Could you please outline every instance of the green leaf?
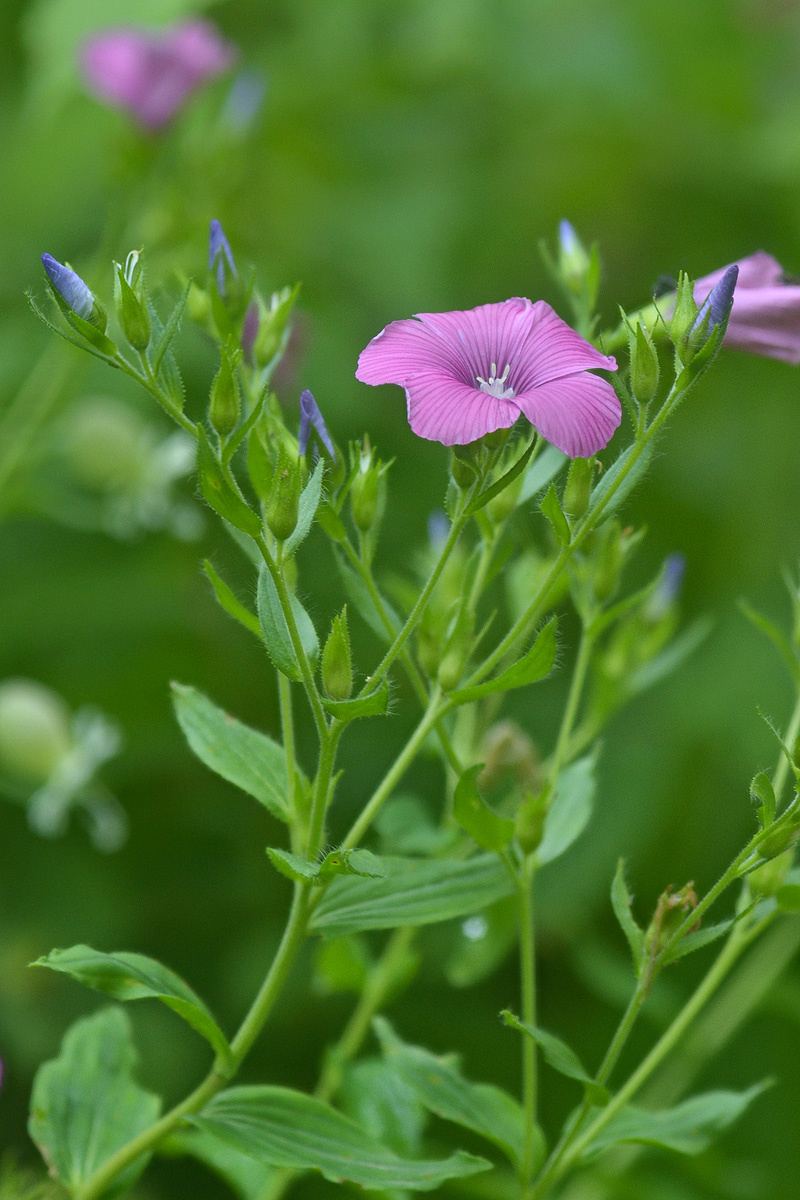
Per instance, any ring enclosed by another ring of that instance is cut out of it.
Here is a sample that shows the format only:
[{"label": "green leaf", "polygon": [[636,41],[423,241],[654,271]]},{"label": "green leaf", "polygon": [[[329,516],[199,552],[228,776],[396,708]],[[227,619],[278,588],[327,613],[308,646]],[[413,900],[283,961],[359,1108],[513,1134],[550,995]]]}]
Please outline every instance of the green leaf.
[{"label": "green leaf", "polygon": [[54,324],[47,316],[38,304],[29,290],[26,295],[30,308],[39,319],[54,333],[74,346],[91,354],[105,363],[114,367],[118,365],[114,358],[96,349],[91,345]]},{"label": "green leaf", "polygon": [[777,802],[773,786],[768,774],[762,771],[756,774],[751,783],[750,788],[751,799],[758,804],[757,811],[758,821],[764,829],[773,823],[776,813]]},{"label": "green leaf", "polygon": [[384,878],[388,871],[382,860],[368,850],[360,849],[332,850],[319,863],[313,863],[283,849],[267,848],[267,853],[276,869],[282,874],[296,882],[309,882],[320,885],[325,883],[335,875],[353,875],[366,878]]},{"label": "green leaf", "polygon": [[471,516],[484,507],[488,502],[507,488],[525,470],[535,447],[537,439],[534,437],[526,448],[519,456],[513,465],[497,480],[488,488],[478,495],[470,504],[465,515]]},{"label": "green leaf", "polygon": [[792,679],[796,684],[800,684],[800,658],[792,645],[780,629],[770,620],[750,605],[748,601],[741,598],[738,602],[741,611],[746,618],[773,643],[789,672]]},{"label": "green leaf", "polygon": [[[303,677],[283,612],[275,583],[267,567],[263,564],[258,575],[257,606],[262,636],[270,659],[276,668],[293,681],[300,682]],[[309,660],[314,663],[319,655],[319,642],[312,622],[299,600],[290,593],[290,602],[301,643]]]},{"label": "green leaf", "polygon": [[518,504],[524,503],[545,489],[559,473],[568,460],[568,456],[553,446],[547,446],[541,454],[534,461],[527,472],[521,488]]},{"label": "green leaf", "polygon": [[151,347],[150,358],[151,367],[154,377],[158,376],[165,355],[178,331],[185,308],[191,284],[190,282],[186,287],[182,295],[172,310],[155,344]]},{"label": "green leaf", "polygon": [[318,1170],[327,1178],[335,1182],[347,1180],[374,1190],[401,1188],[413,1190],[432,1190],[446,1180],[470,1175],[491,1167],[486,1160],[461,1152],[438,1161],[408,1160],[400,1157],[374,1139],[356,1123],[316,1098],[286,1088],[270,1086],[244,1086],[227,1090],[216,1096],[201,1113],[186,1118],[192,1125],[265,1164],[303,1170]]},{"label": "green leaf", "polygon": [[276,870],[286,877],[296,882],[302,882],[306,881],[316,883],[319,878],[319,865],[308,861],[295,854],[279,848],[268,847],[266,852]]},{"label": "green leaf", "polygon": [[311,929],[325,936],[338,936],[362,930],[394,928],[404,925],[418,926],[469,915],[510,894],[514,886],[511,876],[496,855],[475,856],[465,861],[388,858],[382,860],[388,875],[382,879],[337,878],[328,889],[312,916]]},{"label": "green leaf", "polygon": [[538,681],[546,677],[554,665],[557,647],[558,617],[552,617],[540,631],[533,644],[523,657],[500,675],[483,683],[454,691],[450,699],[457,704],[468,703],[493,693],[509,691]]},{"label": "green leaf", "polygon": [[569,545],[571,534],[569,522],[561,507],[554,484],[552,482],[540,505],[540,510],[549,522],[558,543],[563,547]]},{"label": "green leaf", "polygon": [[519,1164],[523,1150],[524,1116],[520,1104],[507,1093],[492,1085],[472,1083],[464,1077],[450,1059],[437,1056],[426,1049],[403,1042],[386,1019],[378,1016],[373,1024],[387,1061],[414,1091],[421,1102],[434,1114],[479,1133],[499,1147],[515,1165]]},{"label": "green leaf", "polygon": [[[76,1022],[65,1035],[59,1057],[42,1065],[35,1076],[28,1129],[53,1174],[70,1190],[76,1190],[121,1147],[155,1122],[160,1112],[161,1100],[135,1083],[132,1072],[137,1060],[129,1018],[123,1010],[112,1006]],[[113,1195],[130,1187],[146,1165],[149,1155],[143,1155],[117,1177]]]},{"label": "green leaf", "polygon": [[204,572],[211,583],[218,601],[222,608],[231,616],[257,637],[261,642],[261,632],[258,620],[238,599],[228,585],[217,572],[209,560],[205,559],[203,565]]},{"label": "green leaf", "polygon": [[413,1156],[420,1152],[426,1114],[414,1090],[390,1064],[378,1058],[369,1058],[347,1067],[338,1096],[344,1112],[379,1142],[401,1156]]},{"label": "green leaf", "polygon": [[167,1157],[178,1155],[190,1155],[213,1171],[244,1200],[261,1200],[271,1179],[275,1174],[275,1169],[256,1162],[252,1157],[232,1148],[222,1141],[198,1129],[178,1129],[159,1148],[159,1153]]},{"label": "green leaf", "polygon": [[202,693],[189,686],[173,683],[172,692],[176,717],[192,751],[208,768],[261,802],[272,815],[283,821],[288,821],[286,758],[283,748],[266,735],[240,722],[219,708]]},{"label": "green leaf", "polygon": [[737,920],[752,908],[752,904],[736,918],[730,918],[710,926],[703,927],[680,938],[664,958],[664,963],[670,963],[701,949],[727,935]]},{"label": "green leaf", "polygon": [[517,944],[516,897],[507,897],[472,917],[460,922],[453,947],[442,967],[448,983],[455,988],[469,988],[489,977],[503,964]]},{"label": "green leaf", "polygon": [[633,960],[635,970],[638,976],[641,970],[644,941],[644,934],[633,917],[632,910],[632,899],[626,884],[624,871],[625,867],[624,860],[620,857],[612,884],[611,893],[611,901],[614,913],[628,943]]},{"label": "green leaf", "polygon": [[288,557],[292,557],[309,532],[311,527],[321,499],[323,478],[325,466],[324,458],[320,457],[312,474],[301,494],[299,500],[297,526],[284,544],[284,554]]},{"label": "green leaf", "polygon": [[482,763],[467,769],[461,776],[456,786],[454,796],[454,817],[482,849],[499,852],[507,846],[514,834],[514,821],[500,817],[485,802],[478,789],[477,779],[485,767]]},{"label": "green leaf", "polygon": [[555,794],[545,819],[542,840],[536,852],[537,861],[541,865],[552,861],[566,851],[584,830],[591,816],[596,785],[595,776],[596,753],[594,752],[571,764],[561,772],[555,786]]},{"label": "green leaf", "polygon": [[387,710],[389,694],[388,684],[384,679],[376,690],[364,696],[346,700],[334,701],[323,697],[322,702],[327,711],[339,720],[348,722],[358,718],[385,714]]},{"label": "green leaf", "polygon": [[604,473],[593,491],[588,509],[582,523],[587,524],[593,522],[598,511],[608,495],[613,492],[602,512],[603,522],[620,508],[647,472],[653,457],[656,438],[651,438],[643,449],[635,442],[628,447]]},{"label": "green leaf", "polygon": [[202,999],[177,974],[154,959],[136,953],[126,952],[103,953],[84,945],[77,945],[65,950],[54,950],[31,965],[46,967],[67,974],[84,985],[122,1001],[156,998],[179,1015],[197,1032],[206,1039],[225,1063],[230,1057],[229,1043]]},{"label": "green leaf", "polygon": [[508,1010],[503,1010],[501,1015],[508,1026],[533,1039],[541,1049],[546,1062],[559,1073],[584,1085],[587,1099],[593,1106],[605,1106],[610,1098],[608,1090],[593,1079],[587,1072],[577,1055],[570,1046],[556,1036],[538,1027],[522,1021]]},{"label": "green leaf", "polygon": [[760,1083],[742,1092],[720,1090],[697,1095],[670,1109],[658,1111],[648,1111],[632,1106],[623,1108],[587,1148],[587,1156],[618,1143],[637,1142],[666,1148],[688,1155],[698,1154],[707,1148],[715,1137],[738,1119],[754,1099],[763,1092],[768,1084]]},{"label": "green leaf", "polygon": [[198,446],[198,469],[202,494],[210,507],[231,524],[255,538],[261,535],[261,519],[246,503],[239,492],[234,489],[224,474],[220,463],[209,442],[203,425],[197,424]]}]

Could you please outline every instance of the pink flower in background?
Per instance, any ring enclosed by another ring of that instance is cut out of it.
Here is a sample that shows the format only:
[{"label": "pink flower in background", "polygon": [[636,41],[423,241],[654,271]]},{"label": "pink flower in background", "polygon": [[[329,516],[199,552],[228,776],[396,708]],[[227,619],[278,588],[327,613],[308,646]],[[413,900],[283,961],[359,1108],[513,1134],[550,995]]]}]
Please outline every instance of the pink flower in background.
[{"label": "pink flower in background", "polygon": [[222,39],[211,24],[202,20],[191,20],[154,33],[126,27],[111,29],[90,38],[82,46],[81,61],[84,75],[91,91],[100,99],[125,110],[147,129],[156,130],[167,124],[190,96],[205,82],[225,71],[236,60],[235,48]]},{"label": "pink flower in background", "polygon": [[[738,261],[739,273],[733,300],[733,305],[724,341],[727,346],[782,360],[796,365],[800,363],[800,285],[786,282],[782,267],[772,256],[762,250]],[[694,286],[695,303],[701,304],[725,273],[726,267],[697,280]]]},{"label": "pink flower in background", "polygon": [[448,445],[469,443],[494,430],[511,427],[522,413],[547,440],[572,457],[588,457],[607,444],[621,420],[620,403],[610,383],[588,372],[593,368],[616,370],[615,360],[600,353],[558,317],[547,302],[516,298],[467,310],[436,314],[417,314],[417,318],[394,321],[378,334],[360,355],[356,377],[367,384],[395,383],[405,388],[410,426],[419,436]]}]

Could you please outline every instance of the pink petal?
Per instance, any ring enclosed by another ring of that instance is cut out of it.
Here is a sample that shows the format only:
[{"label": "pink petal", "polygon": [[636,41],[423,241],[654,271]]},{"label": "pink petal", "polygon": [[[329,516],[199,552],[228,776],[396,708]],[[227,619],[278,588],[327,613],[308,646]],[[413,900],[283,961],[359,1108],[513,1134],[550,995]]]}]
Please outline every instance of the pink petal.
[{"label": "pink petal", "polygon": [[448,445],[465,445],[497,429],[511,427],[519,417],[519,408],[515,402],[501,399],[456,381],[445,371],[428,370],[414,375],[405,384],[409,422],[416,435]]},{"label": "pink petal", "polygon": [[165,41],[165,46],[186,69],[195,81],[199,83],[224,71],[234,62],[236,55],[234,47],[220,38],[212,24],[203,20],[192,20],[174,27]]},{"label": "pink petal", "polygon": [[735,292],[733,306],[724,341],[727,346],[775,358],[796,365],[800,364],[800,285],[780,285]]},{"label": "pink petal", "polygon": [[407,379],[420,371],[438,370],[455,373],[466,382],[459,342],[451,345],[420,320],[403,319],[392,322],[370,341],[359,357],[356,378],[365,383],[375,385],[386,383],[404,384]]},{"label": "pink petal", "polygon": [[142,92],[142,83],[146,75],[149,46],[147,39],[135,31],[119,30],[99,35],[86,41],[82,51],[82,65],[87,81],[94,92],[102,99],[127,106],[137,105],[140,101]]},{"label": "pink petal", "polygon": [[[767,287],[779,284],[784,271],[780,264],[774,257],[763,251],[758,251],[736,262],[739,267],[736,289],[738,293],[749,289]],[[697,280],[694,289],[694,296],[697,304],[701,305],[717,282],[721,279],[728,267],[726,266]]]},{"label": "pink petal", "polygon": [[606,381],[590,373],[580,373],[554,380],[515,397],[515,402],[534,427],[551,443],[571,457],[589,457],[607,444],[621,422],[621,406],[612,386]]},{"label": "pink petal", "polygon": [[616,370],[617,363],[613,357],[605,356],[562,320],[546,302],[539,301],[532,305],[530,330],[523,349],[524,365],[515,379],[515,391],[526,392],[543,384],[588,369]]}]

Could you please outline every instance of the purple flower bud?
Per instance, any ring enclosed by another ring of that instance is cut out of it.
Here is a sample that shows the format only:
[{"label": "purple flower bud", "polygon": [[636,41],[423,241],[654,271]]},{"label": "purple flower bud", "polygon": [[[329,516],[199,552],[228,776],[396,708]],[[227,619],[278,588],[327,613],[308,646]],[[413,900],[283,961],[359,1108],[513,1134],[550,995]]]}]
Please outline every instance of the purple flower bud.
[{"label": "purple flower bud", "polygon": [[437,553],[441,551],[447,539],[450,529],[450,521],[443,510],[437,509],[430,513],[427,524],[428,537],[432,549]]},{"label": "purple flower bud", "polygon": [[300,456],[305,455],[307,448],[312,425],[332,458],[336,457],[335,449],[329,434],[322,414],[311,392],[307,389],[301,393],[300,402],[300,426],[298,440],[298,449]]},{"label": "purple flower bud", "polygon": [[562,219],[559,223],[559,240],[560,246],[565,255],[570,255],[583,250],[580,241],[574,228],[567,219]]},{"label": "purple flower bud", "polygon": [[654,623],[659,621],[665,616],[679,596],[686,566],[686,559],[682,553],[673,553],[666,558],[663,567],[661,576],[655,589],[650,598],[645,610],[647,618]]},{"label": "purple flower bud", "polygon": [[212,219],[210,225],[209,248],[209,271],[216,271],[216,277],[217,285],[220,295],[225,296],[225,266],[226,260],[229,269],[234,279],[239,278],[230,246],[219,220]]},{"label": "purple flower bud", "polygon": [[40,256],[43,266],[51,284],[69,307],[77,316],[87,321],[91,319],[95,305],[95,299],[92,292],[78,274],[68,267],[60,263],[49,254],[45,253]]},{"label": "purple flower bud", "polygon": [[720,280],[716,283],[705,300],[691,329],[690,334],[701,329],[708,316],[708,322],[707,332],[709,336],[715,328],[727,321],[732,309],[734,293],[739,273],[739,266],[734,264],[726,269]]}]

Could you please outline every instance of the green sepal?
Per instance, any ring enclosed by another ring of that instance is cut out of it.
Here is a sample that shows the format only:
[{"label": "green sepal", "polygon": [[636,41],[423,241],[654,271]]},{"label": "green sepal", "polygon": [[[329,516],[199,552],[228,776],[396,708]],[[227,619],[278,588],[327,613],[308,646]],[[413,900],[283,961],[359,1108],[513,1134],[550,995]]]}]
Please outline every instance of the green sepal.
[{"label": "green sepal", "polygon": [[151,346],[149,359],[153,375],[157,377],[161,368],[162,363],[179,329],[188,298],[190,284],[188,284],[183,293],[175,305],[160,332],[155,344]]},{"label": "green sepal", "polygon": [[750,793],[751,799],[757,806],[757,817],[762,828],[766,828],[775,821],[777,802],[773,786],[769,777],[766,772],[761,771],[755,775],[750,785]]}]

